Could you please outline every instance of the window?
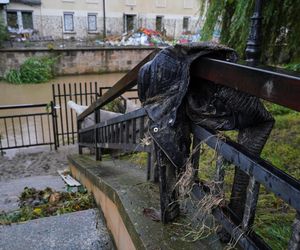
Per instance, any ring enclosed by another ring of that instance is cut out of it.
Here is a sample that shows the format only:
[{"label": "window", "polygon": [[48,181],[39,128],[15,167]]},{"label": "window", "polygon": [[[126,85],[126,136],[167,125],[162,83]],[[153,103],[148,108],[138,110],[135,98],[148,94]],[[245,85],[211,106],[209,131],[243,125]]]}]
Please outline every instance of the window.
[{"label": "window", "polygon": [[22,12],[22,18],[23,28],[26,29],[33,29],[33,23],[32,12]]},{"label": "window", "polygon": [[64,31],[66,32],[70,32],[74,31],[74,26],[73,13],[64,13]]},{"label": "window", "polygon": [[184,0],[184,8],[189,8],[189,9],[193,8],[193,0]]},{"label": "window", "polygon": [[183,29],[184,31],[188,31],[189,27],[189,17],[184,17],[183,20]]},{"label": "window", "polygon": [[133,30],[135,29],[136,15],[124,15],[124,32],[128,32]]},{"label": "window", "polygon": [[88,31],[96,31],[97,29],[97,15],[95,14],[88,14]]},{"label": "window", "polygon": [[167,3],[166,5],[166,0],[156,0],[156,7],[161,8],[162,8],[166,7]]},{"label": "window", "polygon": [[7,24],[9,28],[14,28],[18,29],[19,28],[18,23],[18,19],[17,12],[15,11],[13,12],[7,12]]},{"label": "window", "polygon": [[137,5],[136,4],[136,0],[126,0],[126,5],[133,6]]},{"label": "window", "polygon": [[156,31],[162,32],[163,26],[163,16],[156,16]]}]

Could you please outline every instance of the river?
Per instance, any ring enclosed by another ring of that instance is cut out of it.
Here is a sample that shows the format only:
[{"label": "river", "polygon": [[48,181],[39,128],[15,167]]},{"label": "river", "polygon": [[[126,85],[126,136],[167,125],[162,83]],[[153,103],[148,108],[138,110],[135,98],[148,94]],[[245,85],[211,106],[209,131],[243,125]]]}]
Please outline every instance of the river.
[{"label": "river", "polygon": [[89,82],[97,82],[99,87],[111,86],[119,80],[125,73],[112,73],[110,74],[102,74],[80,75],[66,76],[58,77],[46,83],[36,84],[20,84],[22,85],[10,84],[0,80],[0,105],[26,104],[41,103],[49,103],[52,98],[52,83],[70,83]]},{"label": "river", "polygon": [[[53,141],[53,135],[51,136],[53,129],[51,121],[47,115],[39,116],[30,116],[26,117],[27,113],[46,113],[45,107],[40,108],[14,109],[8,109],[0,110],[0,148],[11,147],[22,147],[23,145],[42,144]],[[96,82],[98,87],[109,87],[115,84],[125,73],[112,73],[110,74],[105,74],[79,75],[58,77],[46,83],[36,84],[26,84],[18,85],[0,81],[0,105],[30,104],[49,103],[52,99],[52,84],[65,83],[74,85],[74,83],[85,83]],[[63,122],[59,122],[58,127],[59,133],[66,132],[72,132],[76,131],[76,115],[73,111],[69,109],[67,111],[62,112],[62,108],[64,111],[66,106],[62,97],[61,102],[56,101],[58,116]],[[3,118],[3,116],[22,115],[22,117],[15,117]],[[70,126],[70,130],[66,130],[66,120]],[[60,142],[65,138],[59,138]],[[71,122],[73,119],[73,124]]]}]

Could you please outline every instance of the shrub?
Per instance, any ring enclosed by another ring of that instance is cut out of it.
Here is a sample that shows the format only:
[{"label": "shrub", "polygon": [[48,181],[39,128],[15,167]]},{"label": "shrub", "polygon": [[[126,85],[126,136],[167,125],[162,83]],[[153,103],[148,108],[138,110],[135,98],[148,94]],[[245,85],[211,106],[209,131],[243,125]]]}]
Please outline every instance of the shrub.
[{"label": "shrub", "polygon": [[0,17],[0,47],[1,47],[3,42],[9,38],[7,27],[6,27]]},{"label": "shrub", "polygon": [[55,58],[47,57],[32,57],[28,59],[21,65],[19,70],[15,69],[10,70],[6,75],[5,78],[8,82],[13,83],[19,84],[24,83],[38,83],[45,82],[53,78],[54,76],[54,65],[56,61],[56,59]]}]

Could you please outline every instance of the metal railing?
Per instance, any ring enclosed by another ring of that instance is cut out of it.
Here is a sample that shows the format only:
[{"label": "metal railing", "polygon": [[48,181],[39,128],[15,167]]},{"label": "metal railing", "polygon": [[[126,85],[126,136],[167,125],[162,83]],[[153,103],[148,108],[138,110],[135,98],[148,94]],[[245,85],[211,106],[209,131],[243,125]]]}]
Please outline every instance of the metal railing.
[{"label": "metal railing", "polygon": [[[271,192],[295,209],[299,217],[300,207],[300,182],[296,179],[260,158],[250,154],[238,144],[228,139],[223,140],[215,136],[218,132],[193,124],[194,141],[204,142],[210,147],[217,151],[219,155],[223,157],[228,161],[250,176],[250,184],[247,191],[247,205],[245,209],[242,222],[241,223],[227,207],[218,207],[213,210],[213,214],[237,242],[241,246],[246,249],[268,249],[270,248],[254,231],[250,230],[252,223],[249,219],[255,217],[255,209],[259,195],[251,188],[255,183],[259,183]],[[300,112],[300,77],[290,74],[279,72],[275,70],[256,68],[234,63],[208,58],[202,58],[193,64],[191,70],[192,76],[201,79],[205,79],[217,84],[221,84],[295,110]],[[79,126],[87,115],[94,113],[96,120],[96,125],[79,130],[79,152],[82,153],[82,147],[89,146],[96,148],[96,159],[101,159],[101,148],[115,148],[134,151],[134,147],[128,139],[124,141],[122,133],[129,137],[127,122],[133,124],[131,119],[145,116],[145,111],[142,109],[105,122],[101,123],[97,111],[101,107],[135,85],[139,68],[153,57],[156,52],[154,52],[149,56],[108,91],[98,100],[89,107],[83,114],[78,117]],[[300,232],[298,227],[294,227],[290,244],[299,248],[300,246],[297,236]],[[193,191],[194,197],[201,200],[203,193],[199,190],[199,186],[195,185]],[[151,152],[149,147],[143,151],[149,152],[149,163]],[[299,225],[299,222],[296,216],[295,220]],[[194,157],[199,160],[199,155]],[[143,137],[140,130],[140,138]],[[145,125],[144,131],[148,130]],[[149,164],[147,173],[150,173],[149,168]]]},{"label": "metal railing", "polygon": [[55,112],[52,101],[50,104],[45,103],[39,104],[3,105],[5,106],[0,106],[0,112],[8,115],[0,115],[0,134],[1,138],[0,143],[0,151],[24,147],[29,147],[47,145],[54,146],[55,150],[57,147],[57,143],[55,135],[56,131],[55,120]]}]

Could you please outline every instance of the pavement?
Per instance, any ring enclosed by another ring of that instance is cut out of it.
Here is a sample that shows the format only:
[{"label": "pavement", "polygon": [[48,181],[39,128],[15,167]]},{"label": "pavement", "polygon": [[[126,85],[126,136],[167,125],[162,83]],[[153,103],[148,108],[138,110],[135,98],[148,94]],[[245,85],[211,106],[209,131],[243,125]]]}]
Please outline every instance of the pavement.
[{"label": "pavement", "polygon": [[1,192],[0,197],[0,212],[3,211],[7,212],[12,211],[18,209],[18,198],[20,194],[21,194],[25,187],[35,188],[39,190],[44,190],[47,186],[57,191],[66,191],[66,187],[64,182],[60,176],[47,175],[43,176],[36,176],[28,177],[5,181],[0,182],[0,188]]},{"label": "pavement", "polygon": [[[86,249],[114,249],[112,242],[103,219],[96,208],[88,210],[33,220],[18,224],[2,225],[0,220],[0,250],[11,250],[60,249],[65,250]],[[41,190],[49,187],[57,191],[66,191],[66,186],[62,178],[58,175],[57,170],[62,170],[68,168],[67,154],[76,151],[76,146],[60,147],[57,151],[51,151],[47,148],[42,147],[10,151],[4,156],[0,156],[0,212],[8,212],[18,209],[18,198],[25,187],[32,187]]]},{"label": "pavement", "polygon": [[53,249],[66,250],[85,249],[83,250],[113,249],[113,246],[106,228],[96,209],[91,209],[72,213],[33,220],[20,224],[13,224],[9,226],[0,226],[0,250],[30,250]]}]

